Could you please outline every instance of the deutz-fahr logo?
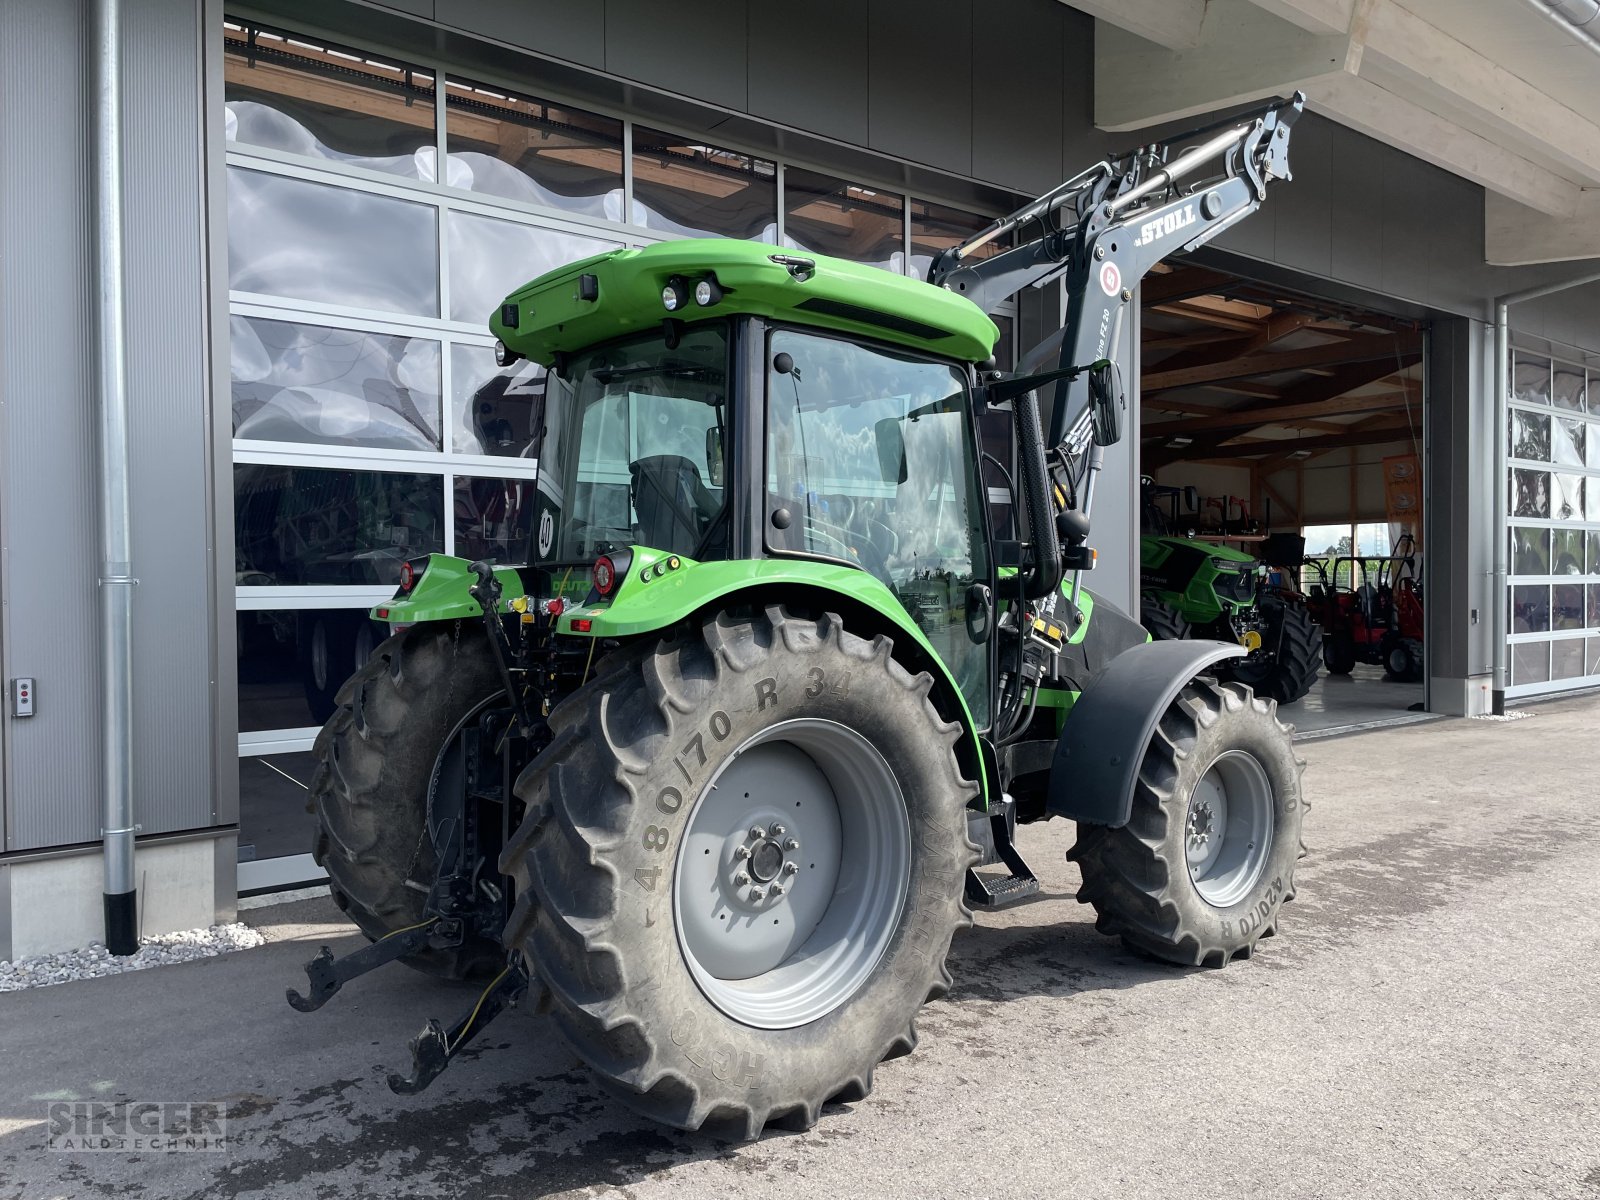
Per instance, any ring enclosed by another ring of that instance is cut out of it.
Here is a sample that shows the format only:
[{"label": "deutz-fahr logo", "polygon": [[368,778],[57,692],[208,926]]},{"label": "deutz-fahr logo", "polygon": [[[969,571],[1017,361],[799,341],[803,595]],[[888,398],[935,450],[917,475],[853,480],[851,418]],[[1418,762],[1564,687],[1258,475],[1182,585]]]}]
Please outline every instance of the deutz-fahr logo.
[{"label": "deutz-fahr logo", "polygon": [[1134,244],[1138,246],[1142,246],[1169,235],[1187,226],[1192,225],[1196,220],[1194,202],[1187,202],[1179,209],[1175,209],[1144,223]]}]

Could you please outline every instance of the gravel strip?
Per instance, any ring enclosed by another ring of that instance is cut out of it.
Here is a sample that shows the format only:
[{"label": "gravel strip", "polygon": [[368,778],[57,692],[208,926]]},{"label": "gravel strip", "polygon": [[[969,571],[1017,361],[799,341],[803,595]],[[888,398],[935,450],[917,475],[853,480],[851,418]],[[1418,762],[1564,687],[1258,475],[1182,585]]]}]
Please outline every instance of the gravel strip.
[{"label": "gravel strip", "polygon": [[98,941],[80,950],[0,962],[0,992],[9,992],[211,957],[234,951],[259,947],[266,941],[259,931],[240,922],[143,938],[138,952],[128,957],[114,957]]}]

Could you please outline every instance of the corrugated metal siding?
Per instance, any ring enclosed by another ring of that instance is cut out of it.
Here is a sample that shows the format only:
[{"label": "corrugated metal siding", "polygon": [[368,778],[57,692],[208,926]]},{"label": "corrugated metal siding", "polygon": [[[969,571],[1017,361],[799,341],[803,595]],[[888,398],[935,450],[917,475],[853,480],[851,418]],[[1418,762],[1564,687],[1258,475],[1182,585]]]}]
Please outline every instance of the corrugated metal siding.
[{"label": "corrugated metal siding", "polygon": [[147,834],[203,827],[212,823],[212,698],[208,471],[207,302],[204,294],[199,5],[183,0],[123,0],[126,146],[132,489],[136,590],[134,621],[136,818]]},{"label": "corrugated metal siding", "polygon": [[[38,677],[38,716],[24,721],[6,718],[9,754],[5,850],[23,850],[95,840],[99,836],[100,748],[96,596],[95,450],[92,411],[92,327],[84,8],[57,0],[8,0],[0,9],[0,359],[4,478],[0,499],[7,545],[3,567],[8,673]],[[206,399],[201,251],[197,6],[177,0],[128,0],[125,7],[126,180],[135,559],[136,818],[148,833],[210,825],[212,760]]]},{"label": "corrugated metal siding", "polygon": [[99,734],[95,609],[94,445],[89,406],[92,372],[88,245],[84,19],[80,5],[52,0],[9,0],[0,7],[0,263],[0,400],[5,404],[3,506],[7,542],[4,567],[8,675],[30,674],[38,679],[38,715],[20,722],[8,717],[7,850],[24,849],[90,840],[98,836]]}]

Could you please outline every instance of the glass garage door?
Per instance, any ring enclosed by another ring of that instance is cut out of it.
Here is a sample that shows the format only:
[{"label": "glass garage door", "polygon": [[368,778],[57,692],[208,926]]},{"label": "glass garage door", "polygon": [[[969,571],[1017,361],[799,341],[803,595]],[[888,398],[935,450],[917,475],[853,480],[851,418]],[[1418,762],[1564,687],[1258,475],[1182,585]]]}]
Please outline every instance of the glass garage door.
[{"label": "glass garage door", "polygon": [[718,146],[572,105],[284,29],[227,17],[224,35],[226,177],[238,672],[241,890],[279,886],[319,876],[308,854],[313,823],[305,810],[313,741],[343,682],[386,634],[365,612],[393,592],[400,562],[432,552],[525,562],[536,470],[534,415],[543,400],[542,371],[527,364],[497,371],[485,322],[504,294],[547,269],[611,248],[691,235],[758,239],[920,275],[935,253],[980,228],[990,219],[917,196]]},{"label": "glass garage door", "polygon": [[1515,697],[1600,684],[1600,372],[1520,348],[1513,353],[1513,378],[1508,427],[1509,581],[1508,696]]}]

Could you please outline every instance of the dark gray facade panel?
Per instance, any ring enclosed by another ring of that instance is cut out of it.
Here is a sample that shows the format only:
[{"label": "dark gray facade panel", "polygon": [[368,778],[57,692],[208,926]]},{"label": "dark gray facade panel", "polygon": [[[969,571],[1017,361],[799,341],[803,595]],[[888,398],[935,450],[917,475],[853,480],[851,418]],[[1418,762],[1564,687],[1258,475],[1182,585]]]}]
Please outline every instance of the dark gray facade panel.
[{"label": "dark gray facade panel", "polygon": [[605,0],[605,70],[660,88],[692,95],[718,105],[745,112],[748,108],[747,59],[748,32],[745,0],[701,0],[663,4],[656,0]]},{"label": "dark gray facade panel", "polygon": [[[435,0],[371,0],[376,6],[431,20],[435,17]],[[454,0],[446,0],[447,9],[453,6]]]},{"label": "dark gray facade panel", "polygon": [[[1267,207],[1276,210],[1273,259],[1284,265],[1323,278],[1332,276],[1333,236],[1332,230],[1333,178],[1331,156],[1332,126],[1325,122],[1307,119],[1297,124],[1294,130],[1291,155],[1294,178],[1291,184],[1276,190],[1283,192],[1293,188],[1297,202],[1279,207],[1276,193],[1268,200]],[[1262,214],[1258,214],[1245,223],[1254,223]]]},{"label": "dark gray facade panel", "polygon": [[[1096,24],[1094,19],[1074,10],[1064,8],[1061,47],[1062,57],[1061,88],[1063,143],[1063,178],[1073,175],[1111,154],[1119,153],[1127,146],[1140,140],[1135,136],[1123,133],[1107,134],[1095,128],[1092,121],[1094,88],[1094,43]],[[986,81],[985,86],[995,86],[994,81]]]},{"label": "dark gray facade panel", "polygon": [[[1381,251],[1380,233],[1383,223],[1383,176],[1389,148],[1371,139],[1355,135],[1332,123],[1327,123],[1327,167],[1323,174],[1327,187],[1330,278],[1378,291]],[[1303,190],[1292,183],[1271,196],[1267,204],[1279,209],[1305,206],[1307,199],[1298,194]],[[1291,167],[1298,173],[1305,157],[1297,140],[1291,144]],[[1304,120],[1305,124],[1321,120],[1309,114]]]},{"label": "dark gray facade panel", "polygon": [[855,0],[799,0],[778,4],[758,2],[749,7],[748,48],[748,105],[752,115],[858,145],[868,144],[868,42],[862,6]]},{"label": "dark gray facade panel", "polygon": [[[433,6],[433,17],[442,25],[597,69],[605,68],[607,0],[571,4],[570,0],[523,0],[517,4],[501,0],[446,0]],[[667,5],[661,11],[671,11]]]},{"label": "dark gray facade panel", "polygon": [[[1429,221],[1425,214],[1449,212],[1447,190],[1440,186],[1443,173],[1413,157],[1403,154],[1387,156],[1382,182],[1383,221],[1380,226],[1379,289],[1387,294],[1428,299],[1439,296],[1431,275],[1431,263],[1439,254],[1452,252],[1453,234],[1463,223],[1451,228],[1449,222]],[[1479,242],[1478,257],[1483,256]]]},{"label": "dark gray facade panel", "polygon": [[1063,83],[1087,70],[1092,59],[1092,40],[1082,35],[1087,21],[1055,0],[997,0],[974,6],[972,50],[973,70],[972,175],[1033,195],[1059,183],[1076,165],[1064,163]]},{"label": "dark gray facade panel", "polygon": [[868,0],[867,19],[870,54],[869,87],[870,148],[967,176],[973,174],[973,89],[971,47],[974,0],[924,0],[911,12],[895,0]]},{"label": "dark gray facade panel", "polygon": [[0,6],[0,258],[0,401],[4,401],[4,470],[0,496],[7,551],[0,578],[5,591],[6,673],[37,678],[37,716],[19,721],[6,716],[8,757],[6,850],[20,850],[92,840],[99,835],[100,730],[96,626],[94,439],[87,398],[92,394],[92,356],[83,353],[90,289],[84,15],[80,5],[54,0],[8,0]]},{"label": "dark gray facade panel", "polygon": [[[1553,351],[1560,356],[1562,346],[1581,348],[1593,354],[1600,354],[1600,339],[1596,328],[1600,323],[1600,283],[1518,304],[1511,309],[1511,323],[1516,333],[1544,339],[1558,344]],[[1575,268],[1580,266],[1592,270],[1596,264],[1568,264]]]},{"label": "dark gray facade panel", "polygon": [[[1475,405],[1475,356],[1481,349],[1481,336],[1473,336],[1476,323],[1463,317],[1435,320],[1430,329],[1426,369],[1429,391],[1429,436],[1434,452],[1425,458],[1426,492],[1423,545],[1428,548],[1428,597],[1442,601],[1426,605],[1426,643],[1432,677],[1463,680],[1475,671],[1485,656],[1482,649],[1475,651],[1473,640],[1486,642],[1491,615],[1482,607],[1483,575],[1490,565],[1477,560],[1473,523],[1474,493],[1482,491],[1481,450],[1472,437],[1472,411]],[[1478,629],[1470,627],[1470,613],[1477,607]]]},{"label": "dark gray facade panel", "polygon": [[206,339],[208,327],[202,263],[205,224],[200,153],[202,127],[199,8],[166,0],[124,0],[125,143],[129,371],[134,569],[140,583],[134,596],[135,814],[146,835],[202,827],[212,824],[211,599],[210,468]]}]

